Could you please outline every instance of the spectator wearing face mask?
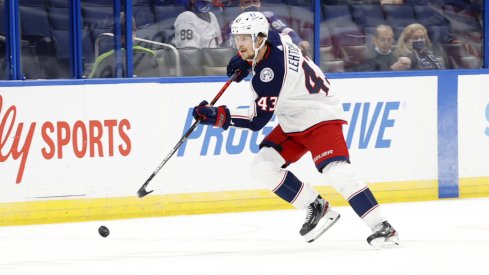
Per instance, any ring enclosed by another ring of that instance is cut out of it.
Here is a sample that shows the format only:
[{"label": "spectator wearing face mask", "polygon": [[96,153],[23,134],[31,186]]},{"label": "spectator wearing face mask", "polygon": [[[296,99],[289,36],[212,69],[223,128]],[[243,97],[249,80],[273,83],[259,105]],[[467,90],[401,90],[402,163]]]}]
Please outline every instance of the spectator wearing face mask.
[{"label": "spectator wearing face mask", "polygon": [[416,23],[406,26],[400,35],[398,41],[394,54],[397,60],[392,69],[399,70],[427,70],[442,69],[442,66],[435,56],[432,50],[432,45],[427,33],[426,29],[423,25]]},{"label": "spectator wearing face mask", "polygon": [[177,48],[186,48],[190,47],[195,48],[217,48],[223,41],[219,24],[215,15],[210,11],[212,7],[212,0],[191,0],[189,10],[182,13],[177,17],[174,24],[175,30],[175,36],[174,43]]},{"label": "spectator wearing face mask", "polygon": [[388,71],[394,68],[390,68],[395,62],[395,57],[393,52],[392,47],[394,40],[394,33],[391,27],[388,25],[381,24],[376,27],[375,34],[373,38],[374,47],[369,54],[369,58],[367,59],[365,68],[362,70],[367,71]]}]

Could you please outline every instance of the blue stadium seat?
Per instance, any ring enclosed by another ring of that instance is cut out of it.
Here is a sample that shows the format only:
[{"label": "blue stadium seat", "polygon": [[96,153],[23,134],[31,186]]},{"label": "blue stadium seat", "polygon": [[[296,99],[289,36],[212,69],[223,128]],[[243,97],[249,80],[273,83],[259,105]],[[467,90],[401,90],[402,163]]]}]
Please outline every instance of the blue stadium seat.
[{"label": "blue stadium seat", "polygon": [[450,23],[451,27],[455,30],[463,32],[468,31],[479,31],[482,29],[477,19],[472,12],[468,9],[460,9],[456,6],[452,5],[446,5],[443,7],[446,18]]},{"label": "blue stadium seat", "polygon": [[153,2],[153,0],[133,0],[132,3],[134,5],[151,5]]},{"label": "blue stadium seat", "polygon": [[58,30],[67,30],[70,28],[70,24],[69,11],[68,7],[60,7],[54,6],[48,8],[48,13],[51,29]]},{"label": "blue stadium seat", "polygon": [[108,6],[112,7],[113,5],[113,1],[115,0],[83,0],[83,6]]},{"label": "blue stadium seat", "polygon": [[63,29],[59,30],[52,30],[52,35],[55,43],[56,53],[58,59],[68,59],[69,61],[70,55],[70,45],[69,41],[70,35],[69,30],[66,30]]},{"label": "blue stadium seat", "polygon": [[384,16],[381,6],[378,4],[374,4],[370,5],[352,5],[352,14],[353,18],[357,25],[364,27],[372,27],[377,26],[385,23]]},{"label": "blue stadium seat", "polygon": [[332,37],[330,32],[326,25],[323,22],[320,27],[320,46],[332,46]]},{"label": "blue stadium seat", "polygon": [[22,6],[39,7],[44,7],[46,3],[45,4],[45,0],[19,0],[19,5]]},{"label": "blue stadium seat", "polygon": [[293,29],[298,31],[303,28],[313,28],[314,26],[314,14],[310,7],[311,6],[302,6],[297,5],[293,6],[290,6],[290,12],[291,22],[290,27]]},{"label": "blue stadium seat", "polygon": [[82,40],[83,62],[85,67],[94,62],[94,42],[91,36],[91,35],[90,31],[86,28],[85,27],[82,31]]},{"label": "blue stadium seat", "polygon": [[201,52],[203,56],[203,63],[202,65],[205,75],[222,75],[220,76],[226,75],[226,70],[229,60],[236,54],[236,50],[233,48],[202,48]]},{"label": "blue stadium seat", "polygon": [[137,5],[132,7],[133,16],[136,22],[136,26],[141,26],[153,24],[155,23],[155,20],[153,12],[150,5]]},{"label": "blue stadium seat", "polygon": [[183,76],[200,76],[204,75],[203,66],[202,68],[203,61],[203,57],[200,49],[196,48],[180,48],[178,50],[180,57],[181,72]]},{"label": "blue stadium seat", "polygon": [[312,6],[313,0],[282,0],[283,4],[291,5],[296,6]]},{"label": "blue stadium seat", "polygon": [[136,37],[144,39],[162,43],[166,43],[166,33],[164,30],[160,30],[156,25],[150,25],[143,28],[138,28],[136,31]]},{"label": "blue stadium seat", "polygon": [[390,26],[395,27],[404,27],[408,25],[416,22],[412,6],[408,5],[397,5],[393,4],[391,5],[384,5],[382,6],[385,16],[386,21]]},{"label": "blue stadium seat", "polygon": [[50,36],[50,26],[47,12],[44,7],[24,6],[20,6],[21,32],[21,36]]},{"label": "blue stadium seat", "polygon": [[450,26],[446,25],[447,26],[429,26],[427,27],[428,35],[433,43],[446,43],[452,40],[454,37],[453,31],[452,31]]},{"label": "blue stadium seat", "polygon": [[344,27],[337,27],[333,28],[331,32],[332,34],[333,39],[333,43],[338,46],[343,45],[360,45],[365,44],[365,36],[361,29],[359,27],[355,26],[346,26]]},{"label": "blue stadium seat", "polygon": [[425,26],[425,27],[432,26],[445,26],[449,24],[449,22],[447,21],[442,13],[435,10],[430,6],[424,5],[414,5],[413,8],[415,16],[417,22]]},{"label": "blue stadium seat", "polygon": [[345,69],[348,71],[356,71],[356,68],[364,63],[367,58],[367,47],[365,39],[365,36],[359,27],[355,26],[345,27],[336,27],[332,29],[333,44],[337,51],[336,55],[341,56],[345,64]]},{"label": "blue stadium seat", "polygon": [[352,18],[351,12],[350,11],[349,6],[345,5],[322,5],[323,15],[324,13],[323,20],[330,29],[341,26],[354,26],[356,25]]},{"label": "blue stadium seat", "polygon": [[52,7],[69,7],[69,1],[65,0],[46,0],[49,6]]},{"label": "blue stadium seat", "polygon": [[268,2],[266,2],[261,4],[261,11],[268,11],[272,12],[281,20],[286,24],[289,26],[291,25],[291,18],[289,6],[281,4],[280,5],[276,4],[268,4]]},{"label": "blue stadium seat", "polygon": [[[225,7],[223,10],[223,18],[225,23],[227,24],[231,24],[231,23],[242,11],[242,9],[238,6],[234,6],[232,7]],[[223,28],[226,26],[220,26]],[[227,29],[227,26],[226,27]]]},{"label": "blue stadium seat", "polygon": [[179,14],[185,11],[185,7],[182,5],[178,5],[176,6],[154,6],[155,19],[156,25],[157,23],[161,30],[162,29],[173,28],[175,20]]},{"label": "blue stadium seat", "polygon": [[98,28],[113,28],[113,8],[106,6],[87,6],[82,8],[83,24],[89,28],[93,29]]},{"label": "blue stadium seat", "polygon": [[6,36],[5,35],[6,31],[5,18],[4,16],[5,12],[4,5],[0,5],[0,15],[2,19],[0,19],[0,35]]}]

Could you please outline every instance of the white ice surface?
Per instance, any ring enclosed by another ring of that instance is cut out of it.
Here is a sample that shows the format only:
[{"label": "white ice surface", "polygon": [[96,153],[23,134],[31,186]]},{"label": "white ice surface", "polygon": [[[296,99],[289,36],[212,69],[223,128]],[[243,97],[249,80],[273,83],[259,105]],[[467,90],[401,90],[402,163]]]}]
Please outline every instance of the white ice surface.
[{"label": "white ice surface", "polygon": [[[391,224],[399,231],[403,246],[397,248],[378,250],[371,247],[364,240],[371,232],[349,207],[336,207],[342,216],[339,222],[314,243],[305,243],[298,233],[306,211],[294,210],[170,217],[11,227],[0,227],[0,275],[21,274],[192,274],[230,275],[241,274],[279,274],[384,275],[407,274],[411,275],[432,274],[454,275],[469,274],[489,274],[489,198],[409,203],[383,204],[383,209],[390,219]],[[111,231],[110,237],[102,238],[97,232],[99,225],[106,225]]]}]

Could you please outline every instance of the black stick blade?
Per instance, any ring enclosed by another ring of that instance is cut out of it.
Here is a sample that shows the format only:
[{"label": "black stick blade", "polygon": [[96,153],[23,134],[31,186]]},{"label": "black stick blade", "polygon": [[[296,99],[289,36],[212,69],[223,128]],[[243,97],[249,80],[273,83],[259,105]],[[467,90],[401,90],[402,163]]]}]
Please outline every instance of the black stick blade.
[{"label": "black stick blade", "polygon": [[146,185],[144,185],[138,190],[137,194],[139,198],[141,198],[153,192],[155,190],[148,191],[145,189]]}]

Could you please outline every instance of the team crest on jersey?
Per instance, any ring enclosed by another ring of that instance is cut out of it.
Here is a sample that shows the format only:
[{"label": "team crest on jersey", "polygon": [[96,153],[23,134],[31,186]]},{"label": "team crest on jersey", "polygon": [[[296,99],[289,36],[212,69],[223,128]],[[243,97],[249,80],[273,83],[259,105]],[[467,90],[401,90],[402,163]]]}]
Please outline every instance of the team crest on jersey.
[{"label": "team crest on jersey", "polygon": [[274,77],[274,73],[271,69],[267,67],[262,70],[260,74],[260,78],[262,82],[270,82]]}]

